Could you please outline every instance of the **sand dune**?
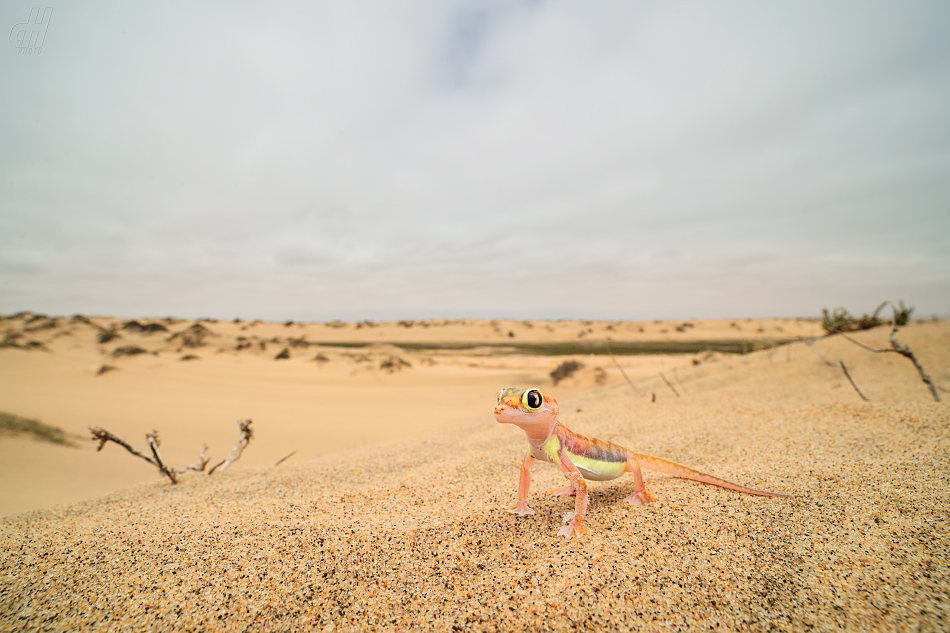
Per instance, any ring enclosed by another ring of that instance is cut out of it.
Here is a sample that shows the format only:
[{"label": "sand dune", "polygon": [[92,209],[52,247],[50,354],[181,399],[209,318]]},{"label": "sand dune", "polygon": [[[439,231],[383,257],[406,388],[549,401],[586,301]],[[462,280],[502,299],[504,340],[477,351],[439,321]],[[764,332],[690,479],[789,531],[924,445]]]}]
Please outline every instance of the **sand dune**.
[{"label": "sand dune", "polygon": [[[430,351],[410,354],[398,348],[306,348],[331,360],[321,363],[297,356],[274,361],[269,343],[255,356],[197,346],[198,361],[179,362],[179,350],[138,342],[159,334],[166,338],[189,323],[149,335],[127,332],[105,349],[83,340],[95,329],[79,322],[71,335],[39,340],[52,350],[0,349],[4,406],[78,432],[87,424],[162,427],[171,461],[192,462],[202,436],[223,454],[234,440],[233,418],[254,417],[275,438],[251,446],[238,466],[218,476],[189,475],[172,487],[142,466],[147,482],[103,497],[0,519],[1,576],[0,625],[7,630],[105,629],[284,630],[440,629],[517,630],[608,628],[667,631],[673,628],[941,630],[950,619],[947,473],[950,469],[950,410],[934,401],[908,361],[894,354],[871,354],[836,336],[814,344],[820,355],[845,362],[870,403],[861,400],[842,374],[801,343],[742,355],[620,358],[642,398],[603,357],[578,356],[589,372],[549,388],[552,364],[562,358]],[[571,502],[544,494],[561,483],[553,468],[537,464],[531,498],[538,515],[516,519],[503,509],[514,501],[524,441],[512,427],[496,425],[490,411],[498,387],[530,381],[558,396],[567,426],[748,485],[792,493],[792,500],[752,497],[648,472],[645,483],[661,501],[640,509],[618,503],[633,487],[629,478],[592,485],[588,538],[567,541],[553,536]],[[908,326],[899,333],[941,388],[950,387],[950,326],[939,323]],[[118,472],[139,467],[128,454],[57,448],[57,455],[75,455]],[[391,373],[378,367],[385,355],[404,357],[412,367]],[[869,345],[886,346],[886,327],[855,335]],[[121,343],[151,351],[113,359],[108,354]],[[347,445],[358,428],[373,430],[375,443]],[[2,440],[5,457],[30,445],[30,440]],[[276,458],[296,447],[302,455],[273,468]],[[593,385],[594,364],[609,372],[604,385]],[[121,369],[95,376],[104,356]],[[658,375],[661,370],[681,395],[676,397]],[[315,431],[295,419],[309,416]]]},{"label": "sand dune", "polygon": [[[557,386],[563,392],[624,380],[609,357],[525,355],[509,348],[513,331],[519,341],[542,345],[576,339],[582,334],[595,341],[734,340],[740,336],[752,346],[792,332],[811,336],[818,329],[815,321],[797,319],[717,321],[633,322],[428,320],[381,323],[272,323],[235,321],[92,317],[57,317],[26,313],[0,320],[0,331],[7,346],[0,349],[0,409],[58,426],[79,438],[88,438],[88,426],[102,426],[144,449],[144,435],[157,428],[168,462],[183,466],[194,462],[203,443],[208,442],[211,457],[223,458],[236,438],[236,419],[255,419],[256,437],[241,464],[269,464],[297,449],[294,459],[306,459],[347,448],[457,425],[490,408],[500,384],[554,385],[549,373],[567,359],[584,366]],[[0,516],[82,499],[153,479],[155,471],[111,446],[92,456],[93,444],[82,440],[80,450],[32,443],[25,439],[0,437],[0,482]],[[653,357],[622,356],[617,356],[632,379],[653,378],[666,367],[671,379],[692,363],[719,358],[715,353]],[[407,349],[393,344],[425,345]],[[450,346],[459,343],[470,345],[463,350]]]}]

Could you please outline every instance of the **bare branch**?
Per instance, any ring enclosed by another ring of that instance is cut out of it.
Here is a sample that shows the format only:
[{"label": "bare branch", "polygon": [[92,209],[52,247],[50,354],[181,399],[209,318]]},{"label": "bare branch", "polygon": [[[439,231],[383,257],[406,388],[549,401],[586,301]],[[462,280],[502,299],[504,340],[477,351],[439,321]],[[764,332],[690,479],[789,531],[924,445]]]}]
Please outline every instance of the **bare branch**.
[{"label": "bare branch", "polygon": [[[894,351],[909,359],[913,363],[919,374],[922,380],[928,387],[935,401],[940,403],[940,398],[934,384],[931,379],[925,372],[913,353],[908,346],[902,345],[898,342],[895,335],[896,329],[896,310],[895,317],[893,321],[889,337]],[[893,304],[891,309],[894,310]]]},{"label": "bare branch", "polygon": [[827,365],[832,367],[837,366],[837,363],[833,362],[828,359],[816,349],[812,346],[816,339],[801,339],[802,342],[820,359]]},{"label": "bare branch", "polygon": [[109,432],[99,427],[89,427],[93,440],[100,442],[96,450],[101,451],[107,442],[112,442],[121,446],[134,455],[156,466],[158,465],[153,459],[135,449],[128,443]]},{"label": "bare branch", "polygon": [[232,450],[231,454],[224,460],[213,466],[208,472],[209,476],[219,468],[223,471],[232,463],[238,459],[254,435],[251,428],[252,420],[246,419],[237,422],[241,432],[238,440]]},{"label": "bare branch", "polygon": [[637,394],[638,396],[642,397],[646,394],[640,391],[629,378],[622,367],[612,353],[609,347],[604,344],[612,360],[619,370],[626,381]]},{"label": "bare branch", "polygon": [[147,440],[154,458],[155,463],[161,472],[169,478],[172,484],[177,484],[177,479],[174,470],[167,467],[163,462],[158,449],[160,442],[157,431],[153,430],[153,432],[146,435]]},{"label": "bare branch", "polygon": [[892,317],[889,338],[891,345],[891,349],[878,349],[870,347],[853,339],[845,334],[840,334],[846,339],[864,349],[876,353],[882,353],[891,352],[900,354],[912,362],[918,372],[921,379],[928,387],[935,401],[940,402],[940,398],[936,388],[930,377],[926,373],[916,358],[913,352],[908,346],[900,344],[896,337],[898,314],[897,310],[892,303],[886,302],[891,306],[892,312]]},{"label": "bare branch", "polygon": [[283,457],[274,464],[274,467],[278,466],[286,460],[293,456],[297,451],[295,450]]},{"label": "bare branch", "polygon": [[660,376],[667,385],[673,392],[677,397],[680,397],[680,395],[675,388],[670,382],[664,375],[662,372],[658,372]]},{"label": "bare branch", "polygon": [[[860,397],[865,401],[870,401],[860,390],[852,378],[846,366],[843,361],[838,361],[834,362],[829,360],[811,345],[815,342],[815,339],[801,339],[812,352],[816,354],[825,364],[831,367],[839,367],[843,372],[845,376]],[[847,335],[841,334],[847,338]]]},{"label": "bare branch", "polygon": [[871,352],[877,353],[881,353],[892,352],[896,350],[890,349],[879,349],[873,348],[862,343],[852,338],[845,334],[841,334],[842,337],[864,349]]},{"label": "bare branch", "polygon": [[190,470],[198,472],[204,471],[209,461],[206,455],[206,452],[208,447],[207,443],[204,443],[201,450],[198,463],[187,466],[183,468],[175,469],[175,473],[181,474]]},{"label": "bare branch", "polygon": [[854,389],[857,393],[864,401],[868,402],[870,401],[860,390],[852,378],[848,371],[847,367],[843,361],[839,361],[839,365],[843,372],[845,376],[849,381]]},{"label": "bare branch", "polygon": [[[178,483],[177,475],[190,471],[204,471],[209,463],[206,453],[208,448],[208,444],[203,444],[200,453],[198,462],[182,468],[168,467],[164,462],[159,451],[160,439],[157,430],[145,435],[150,448],[151,456],[137,450],[120,438],[109,432],[99,427],[89,427],[93,440],[100,442],[97,451],[101,451],[107,442],[113,442],[121,446],[134,455],[157,467],[162,474],[169,478],[172,484]],[[221,461],[208,471],[209,475],[218,468],[223,469],[239,458],[252,437],[251,420],[238,421],[241,434],[231,453],[227,459]]]}]

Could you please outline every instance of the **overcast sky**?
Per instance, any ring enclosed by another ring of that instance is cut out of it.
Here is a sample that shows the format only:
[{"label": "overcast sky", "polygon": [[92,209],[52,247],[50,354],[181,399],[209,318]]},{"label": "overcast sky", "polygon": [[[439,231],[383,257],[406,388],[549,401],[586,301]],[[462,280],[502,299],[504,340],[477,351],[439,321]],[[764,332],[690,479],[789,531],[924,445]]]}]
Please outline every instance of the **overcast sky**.
[{"label": "overcast sky", "polygon": [[883,299],[903,299],[927,314],[950,311],[950,2],[540,2],[355,2],[116,2],[55,3],[40,55],[13,47],[33,2],[7,1],[0,8],[0,103],[0,313],[28,309],[53,313],[315,319],[432,317],[613,318],[816,316],[823,305],[870,311]]}]

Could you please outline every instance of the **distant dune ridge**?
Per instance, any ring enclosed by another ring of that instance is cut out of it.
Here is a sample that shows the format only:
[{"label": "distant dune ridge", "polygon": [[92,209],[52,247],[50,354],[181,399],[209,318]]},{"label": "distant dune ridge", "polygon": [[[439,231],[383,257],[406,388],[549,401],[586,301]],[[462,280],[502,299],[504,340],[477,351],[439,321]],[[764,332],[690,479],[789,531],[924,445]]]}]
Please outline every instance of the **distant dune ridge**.
[{"label": "distant dune ridge", "polygon": [[[941,630],[950,622],[950,491],[950,408],[934,400],[911,364],[895,354],[873,354],[837,336],[773,347],[775,340],[818,336],[818,323],[795,319],[682,323],[463,321],[362,324],[193,322],[95,317],[52,318],[29,314],[0,320],[3,339],[16,343],[0,348],[0,408],[77,436],[93,424],[133,439],[158,427],[170,463],[189,464],[203,441],[220,455],[233,445],[233,419],[255,418],[255,439],[235,467],[216,475],[186,474],[175,487],[120,450],[71,447],[0,435],[5,507],[17,508],[16,489],[56,502],[54,491],[76,485],[74,498],[101,496],[0,518],[0,630],[144,629],[209,630],[571,630],[778,629]],[[550,465],[536,464],[530,500],[538,515],[516,518],[504,509],[515,501],[524,440],[515,429],[495,423],[490,412],[499,387],[532,385],[557,394],[564,422],[574,429],[744,484],[794,494],[794,500],[755,497],[647,472],[645,485],[660,501],[638,509],[619,503],[634,486],[630,478],[592,484],[588,537],[566,541],[553,536],[573,502],[545,494],[563,481]],[[634,341],[642,340],[740,340],[765,348],[741,355],[714,351],[654,356],[583,354],[552,356],[500,349],[508,339],[544,344],[567,340]],[[950,387],[950,323],[909,324],[898,332],[943,393]],[[888,346],[886,326],[852,335],[872,348]],[[396,343],[483,343],[472,348],[398,347]],[[869,403],[825,360],[844,362]],[[114,355],[128,345],[145,353]],[[106,360],[118,370],[96,375]],[[102,331],[120,336],[99,344]],[[103,480],[129,487],[94,487]],[[571,372],[551,373],[568,361]]]}]

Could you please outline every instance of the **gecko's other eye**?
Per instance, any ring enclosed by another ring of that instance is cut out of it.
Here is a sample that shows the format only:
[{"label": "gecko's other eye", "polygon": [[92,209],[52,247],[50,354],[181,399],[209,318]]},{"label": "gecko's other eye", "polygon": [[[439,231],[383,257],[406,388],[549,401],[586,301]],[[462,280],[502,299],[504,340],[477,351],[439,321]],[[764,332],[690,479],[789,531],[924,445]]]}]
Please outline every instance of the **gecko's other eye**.
[{"label": "gecko's other eye", "polygon": [[506,391],[506,388],[502,388],[499,393],[498,397],[497,402],[500,403]]},{"label": "gecko's other eye", "polygon": [[536,389],[532,389],[524,392],[522,399],[522,403],[528,410],[536,410],[540,409],[543,403],[543,399],[541,393]]}]

